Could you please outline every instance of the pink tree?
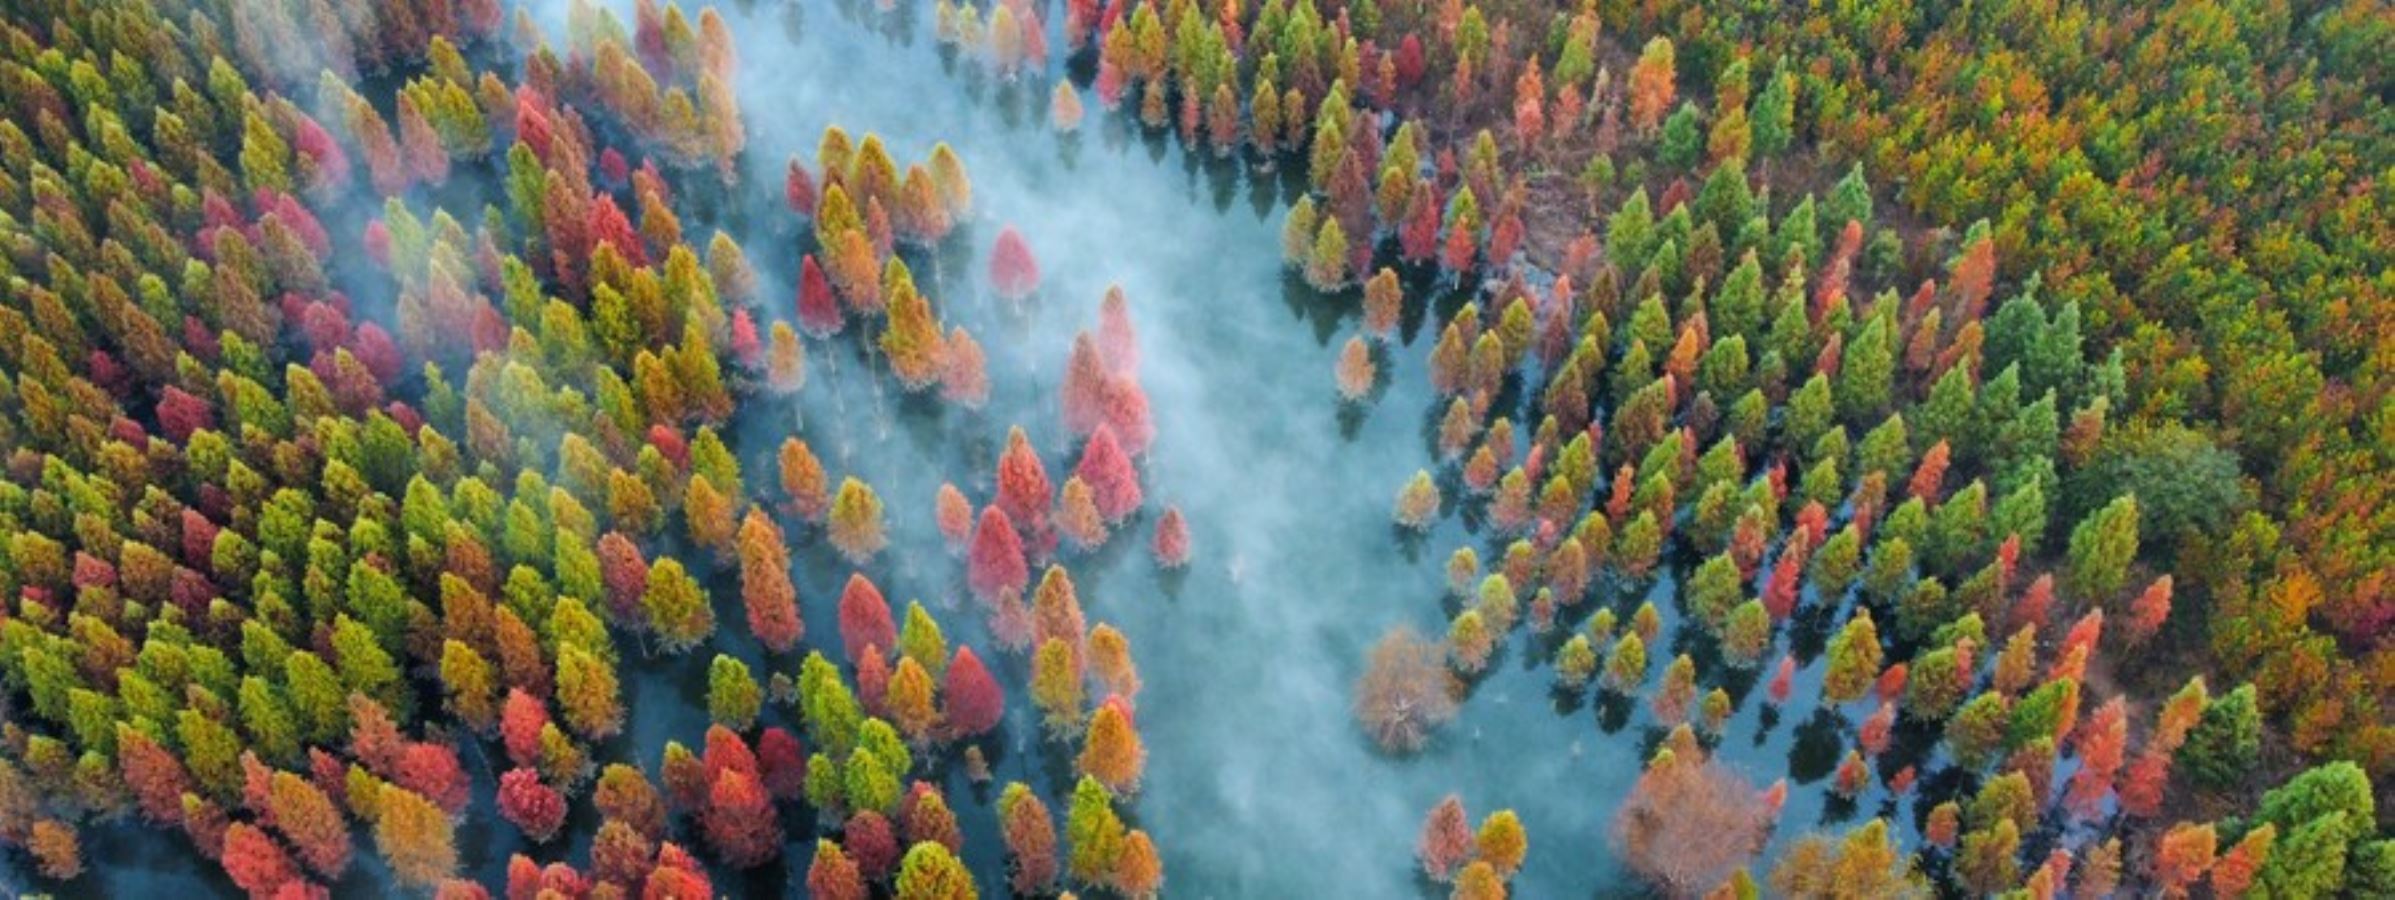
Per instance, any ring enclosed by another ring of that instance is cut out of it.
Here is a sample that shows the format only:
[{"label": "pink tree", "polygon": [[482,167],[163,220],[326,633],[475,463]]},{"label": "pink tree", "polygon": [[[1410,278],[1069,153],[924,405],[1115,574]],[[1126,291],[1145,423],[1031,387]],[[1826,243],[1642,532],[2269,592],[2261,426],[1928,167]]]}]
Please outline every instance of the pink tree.
[{"label": "pink tree", "polygon": [[993,289],[999,297],[1010,302],[1021,302],[1038,289],[1040,278],[1039,266],[1026,242],[1011,225],[1001,231],[993,249],[988,268],[988,278]]},{"label": "pink tree", "polygon": [[1092,490],[1099,511],[1109,525],[1118,524],[1138,508],[1143,499],[1136,470],[1117,439],[1112,426],[1099,424],[1086,443],[1083,454],[1075,472]]},{"label": "pink tree", "polygon": [[987,602],[1008,591],[1019,592],[1027,585],[1028,573],[1022,546],[1013,522],[1003,509],[995,505],[984,509],[972,538],[968,569],[968,583],[976,595]]}]

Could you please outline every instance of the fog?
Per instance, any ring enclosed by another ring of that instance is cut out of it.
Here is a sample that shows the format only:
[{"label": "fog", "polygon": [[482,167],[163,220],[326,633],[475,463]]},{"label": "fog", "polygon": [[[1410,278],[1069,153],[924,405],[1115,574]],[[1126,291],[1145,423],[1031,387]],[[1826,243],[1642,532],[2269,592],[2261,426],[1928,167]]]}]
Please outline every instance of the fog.
[{"label": "fog", "polygon": [[[960,566],[946,559],[929,516],[941,477],[986,503],[992,461],[1010,423],[1025,425],[1058,480],[1074,448],[1058,423],[1058,388],[1074,330],[1093,327],[1104,287],[1119,282],[1128,294],[1159,438],[1143,465],[1150,513],[1096,557],[1069,560],[1091,619],[1113,621],[1129,634],[1147,686],[1138,703],[1149,756],[1146,782],[1127,815],[1154,834],[1165,856],[1168,891],[1185,896],[1398,896],[1418,889],[1411,849],[1421,816],[1448,791],[1460,791],[1476,817],[1509,805],[1525,816],[1534,849],[1518,887],[1527,896],[1573,895],[1619,880],[1604,845],[1604,815],[1634,776],[1648,743],[1633,731],[1608,739],[1582,715],[1558,716],[1518,645],[1429,752],[1401,761],[1375,751],[1348,710],[1366,648],[1393,624],[1443,631],[1438,596],[1445,551],[1464,538],[1452,521],[1423,541],[1401,540],[1388,519],[1395,488],[1427,461],[1426,339],[1384,356],[1384,390],[1364,410],[1343,410],[1330,376],[1338,347],[1354,329],[1355,296],[1319,297],[1280,270],[1278,179],[1252,183],[1235,166],[1187,158],[1174,142],[1137,137],[1086,93],[1083,133],[1060,137],[1046,125],[1047,94],[1063,63],[1013,86],[944,60],[931,40],[928,10],[895,41],[866,27],[889,20],[821,3],[735,15],[751,182],[763,196],[792,152],[810,161],[824,125],[881,135],[902,167],[945,139],[962,155],[974,183],[976,216],[954,239],[970,256],[944,255],[936,279],[916,270],[942,315],[973,330],[990,356],[994,398],[987,413],[970,415],[898,404],[889,385],[862,389],[853,333],[813,346],[797,416],[743,414],[742,446],[761,455],[799,418],[829,467],[870,479],[892,510],[893,550],[869,569],[893,599],[957,597]],[[1022,317],[1014,317],[975,284],[999,225],[1018,227],[1040,258],[1045,283]],[[1197,558],[1185,578],[1159,579],[1142,550],[1155,509],[1178,502],[1192,522]],[[786,294],[796,265],[786,227],[746,235],[750,256]],[[810,623],[822,633],[844,566],[804,573]],[[972,861],[985,876],[999,872],[987,841],[976,841]],[[1035,725],[1019,712],[1010,726],[1020,747]],[[967,809],[967,828],[993,823],[988,809]],[[1022,661],[1009,657],[1010,689],[1020,690]],[[980,646],[978,624],[951,629]],[[1067,785],[1036,781],[1056,801]]]}]

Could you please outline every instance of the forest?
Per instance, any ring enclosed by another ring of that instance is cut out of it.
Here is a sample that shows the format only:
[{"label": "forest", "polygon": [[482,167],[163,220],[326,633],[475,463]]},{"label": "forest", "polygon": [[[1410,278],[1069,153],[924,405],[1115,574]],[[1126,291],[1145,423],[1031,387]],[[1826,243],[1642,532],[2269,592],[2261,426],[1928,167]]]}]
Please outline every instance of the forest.
[{"label": "forest", "polygon": [[2395,897],[2395,649],[2395,75],[2395,12],[2385,0],[1852,0],[1807,4],[1596,0],[16,0],[0,23],[0,896],[967,899],[1017,897]]}]

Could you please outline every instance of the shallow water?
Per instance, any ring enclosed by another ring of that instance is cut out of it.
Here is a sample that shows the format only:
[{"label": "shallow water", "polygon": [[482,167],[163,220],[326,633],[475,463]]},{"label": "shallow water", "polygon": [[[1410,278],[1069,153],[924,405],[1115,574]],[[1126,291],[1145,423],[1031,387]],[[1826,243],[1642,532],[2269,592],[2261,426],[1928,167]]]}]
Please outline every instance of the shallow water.
[{"label": "shallow water", "polygon": [[[1073,747],[1040,744],[1022,657],[995,650],[932,521],[934,491],[947,479],[983,505],[1008,426],[1023,424],[1060,485],[1078,448],[1059,423],[1058,387],[1074,331],[1094,327],[1105,286],[1119,282],[1128,294],[1159,438],[1141,464],[1148,508],[1100,553],[1067,559],[1089,617],[1127,632],[1146,687],[1138,699],[1147,778],[1124,817],[1152,833],[1164,855],[1168,892],[1180,896],[1398,896],[1434,892],[1411,855],[1420,819],[1445,793],[1459,792],[1474,818],[1510,806],[1527,826],[1531,852],[1513,890],[1525,897],[1640,895],[1611,852],[1607,823],[1661,734],[1642,701],[1557,697],[1544,656],[1553,643],[1514,632],[1449,727],[1419,756],[1395,759],[1374,749],[1349,712],[1366,649],[1394,625],[1440,635],[1446,553],[1469,540],[1490,560],[1502,551],[1451,515],[1424,538],[1398,533],[1388,515],[1398,485],[1433,460],[1424,309],[1430,285],[1410,285],[1405,340],[1378,354],[1381,386],[1361,407],[1341,403],[1330,374],[1340,346],[1358,326],[1355,292],[1321,297],[1279,267],[1280,177],[1184,154],[1173,140],[1140,136],[1082,92],[1090,113],[1079,135],[1059,136],[1046,126],[1047,91],[1064,63],[1021,85],[1002,85],[948,60],[930,41],[929,11],[896,22],[812,2],[735,17],[750,138],[745,190],[711,215],[686,214],[683,229],[696,240],[718,223],[739,237],[760,272],[768,317],[789,318],[801,228],[780,206],[781,165],[793,152],[810,161],[824,125],[880,134],[903,167],[948,140],[972,175],[977,216],[935,258],[910,253],[918,281],[946,322],[966,325],[989,354],[992,403],[976,414],[900,395],[856,326],[828,342],[808,342],[808,386],[793,400],[759,396],[744,406],[731,435],[753,494],[776,491],[773,449],[794,430],[811,442],[833,479],[852,474],[874,485],[887,507],[892,546],[865,568],[900,613],[912,598],[933,608],[953,645],[972,644],[1005,683],[1013,709],[987,747],[999,778],[1038,787],[1062,826]],[[1864,711],[1819,716],[1808,701],[1767,712],[1756,672],[1726,680],[1739,703],[1719,752],[1759,787],[1787,774],[1793,784],[1779,839],[1822,821],[1880,814],[1888,796],[1876,784],[1857,809],[1819,791]],[[604,751],[653,769],[665,741],[702,742],[706,661],[715,649],[746,658],[757,675],[796,671],[797,655],[768,659],[745,632],[734,577],[715,580],[719,628],[713,649],[653,660],[625,646],[629,728]],[[91,830],[88,872],[64,894],[136,897],[192,888],[235,894],[217,869],[159,832],[124,826]],[[809,646],[840,661],[834,604],[851,568],[805,528],[790,527]],[[459,840],[466,870],[489,885],[502,882],[508,855],[586,860],[589,804],[577,803],[572,845],[528,849],[483,800]],[[1000,224],[1018,227],[1040,258],[1044,286],[1019,312],[989,297],[977,281]],[[968,840],[966,858],[986,887],[1004,883],[990,788],[975,788],[944,763],[940,769]],[[718,891],[800,894],[811,842],[785,806],[790,841],[782,862],[755,874],[717,873]],[[1145,551],[1155,515],[1178,503],[1193,528],[1195,561],[1188,572],[1161,577]],[[1671,579],[1605,593],[1622,615],[1650,596],[1678,632]],[[374,893],[380,868],[354,867],[341,893]],[[1794,697],[1813,695],[1822,665],[1801,669]],[[490,771],[470,750],[467,759],[489,797]],[[787,708],[769,707],[766,722],[796,726]]]}]

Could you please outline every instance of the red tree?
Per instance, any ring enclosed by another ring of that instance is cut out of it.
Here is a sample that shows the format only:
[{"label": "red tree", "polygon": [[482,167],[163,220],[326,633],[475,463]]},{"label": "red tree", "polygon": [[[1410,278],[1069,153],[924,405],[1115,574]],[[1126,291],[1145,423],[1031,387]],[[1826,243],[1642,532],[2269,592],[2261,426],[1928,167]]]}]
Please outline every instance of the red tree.
[{"label": "red tree", "polygon": [[2171,610],[2173,587],[2172,575],[2164,574],[2151,583],[2136,599],[2131,606],[2128,628],[2128,634],[2131,641],[2141,643],[2157,633],[2166,620]]},{"label": "red tree", "polygon": [[175,756],[140,731],[120,725],[118,729],[118,758],[120,778],[131,793],[143,818],[152,824],[167,825],[180,824],[182,817],[182,795],[193,788],[185,767]]},{"label": "red tree", "polygon": [[1465,808],[1457,795],[1449,794],[1427,816],[1417,846],[1417,852],[1426,873],[1434,881],[1444,883],[1452,878],[1456,869],[1469,861],[1474,850],[1473,835]]},{"label": "red tree", "polygon": [[1152,551],[1158,566],[1167,570],[1181,569],[1187,565],[1190,555],[1190,538],[1186,522],[1177,506],[1168,506],[1157,522]]},{"label": "red tree", "polygon": [[1927,503],[1936,503],[1941,492],[1943,477],[1949,463],[1949,444],[1942,439],[1927,450],[1914,471],[1908,486],[1909,493]]},{"label": "red tree", "polygon": [[501,718],[501,735],[510,760],[518,766],[536,765],[541,755],[540,736],[544,726],[551,720],[543,702],[521,688],[512,688],[503,702]]},{"label": "red tree", "polygon": [[898,861],[899,849],[895,832],[890,822],[877,811],[863,810],[853,814],[844,825],[842,844],[861,872],[871,881],[879,881],[887,877],[894,869]]},{"label": "red tree", "polygon": [[1012,520],[1000,506],[993,505],[984,509],[973,533],[968,562],[968,585],[983,601],[993,601],[1008,591],[1020,593],[1028,583],[1028,570],[1021,543]]},{"label": "red tree", "polygon": [[886,656],[895,649],[896,630],[888,604],[877,587],[860,573],[852,573],[842,592],[838,608],[838,624],[846,654],[851,661],[860,660],[865,646],[872,645],[882,650]]},{"label": "red tree", "polygon": [[1101,409],[1103,423],[1115,430],[1123,450],[1134,455],[1145,453],[1156,435],[1146,394],[1136,380],[1128,377],[1119,377],[1106,380]]},{"label": "red tree", "polygon": [[1059,869],[1056,851],[1056,835],[1049,811],[1037,795],[1018,781],[1007,786],[999,798],[998,809],[1000,833],[1011,861],[1010,884],[1018,895],[1036,895],[1044,893],[1053,885]]},{"label": "red tree", "polygon": [[470,799],[470,783],[461,766],[454,750],[446,744],[427,742],[410,742],[401,754],[390,779],[398,785],[431,800],[445,812],[454,817],[462,813]]},{"label": "red tree", "polygon": [[867,644],[855,662],[858,699],[867,715],[886,718],[889,714],[887,703],[887,696],[892,673],[886,658],[877,646]]},{"label": "red tree", "polygon": [[1138,508],[1142,501],[1137,471],[1117,440],[1112,427],[1101,423],[1085,443],[1084,452],[1075,472],[1092,490],[1098,510],[1109,525],[1118,524]]},{"label": "red tree", "polygon": [[709,842],[725,862],[737,868],[752,868],[774,858],[779,853],[782,833],[772,801],[752,773],[728,768],[717,776],[711,789],[707,808],[702,815],[702,825]]},{"label": "red tree", "polygon": [[1002,299],[1017,303],[1030,296],[1038,287],[1040,280],[1039,266],[1030,249],[1020,234],[1011,225],[1004,228],[996,239],[988,266],[988,279],[994,292]]},{"label": "red tree", "polygon": [[798,738],[786,729],[777,726],[767,728],[759,735],[756,751],[762,784],[768,793],[777,800],[794,800],[803,794],[806,758],[804,749]]},{"label": "red tree", "polygon": [[635,544],[620,532],[610,531],[599,539],[596,550],[599,559],[602,584],[605,590],[605,608],[618,625],[636,625],[646,620],[642,601],[648,577],[648,564]]},{"label": "red tree", "polygon": [[557,791],[541,782],[537,772],[528,768],[514,768],[503,774],[499,782],[497,797],[500,816],[521,829],[534,843],[545,843],[554,838],[563,823],[566,812],[565,800]]},{"label": "red tree", "polygon": [[2115,777],[2122,765],[2127,741],[2126,707],[2123,699],[2116,696],[2101,706],[2091,718],[2079,728],[2074,737],[2081,766],[2069,781],[2064,798],[2065,807],[2075,816],[2085,821],[2091,821],[2101,814],[2103,801],[2112,791]]},{"label": "red tree", "polygon": [[299,872],[289,857],[266,833],[247,823],[235,822],[225,828],[220,861],[232,881],[255,897],[264,898],[275,897],[287,886],[300,879]]},{"label": "red tree", "polygon": [[809,895],[820,900],[870,900],[870,891],[857,865],[839,845],[827,840],[819,839],[806,879]]},{"label": "red tree", "polygon": [[943,693],[946,699],[945,719],[950,729],[958,737],[971,738],[987,733],[999,723],[1004,713],[1004,692],[970,647],[959,647],[945,674]]},{"label": "red tree", "polygon": [[998,463],[995,504],[1014,523],[1027,558],[1044,559],[1053,554],[1056,538],[1048,523],[1048,511],[1053,502],[1053,489],[1043,464],[1021,428],[1010,429],[1007,448]]},{"label": "red tree", "polygon": [[961,553],[969,546],[974,520],[971,501],[951,482],[943,482],[938,490],[935,499],[935,520],[950,553]]},{"label": "red tree", "polygon": [[912,845],[927,842],[938,843],[953,852],[962,852],[963,837],[954,813],[937,787],[926,781],[918,780],[912,783],[901,805],[901,825],[907,844]]},{"label": "red tree", "polygon": [[1796,669],[1796,663],[1792,656],[1783,655],[1768,688],[1768,693],[1773,703],[1778,704],[1785,703],[1788,699]]},{"label": "red tree", "polygon": [[702,898],[715,896],[703,866],[677,844],[667,842],[660,845],[656,865],[643,886],[643,896],[647,898]]},{"label": "red tree", "polygon": [[797,305],[797,316],[801,329],[810,336],[820,339],[828,337],[841,331],[844,324],[844,314],[827,276],[813,254],[807,254],[802,259]]},{"label": "red tree", "polygon": [[164,388],[157,406],[157,414],[160,427],[167,437],[178,443],[185,442],[194,431],[214,427],[213,414],[208,402],[173,385],[169,385]]},{"label": "red tree", "polygon": [[785,180],[785,201],[792,212],[802,217],[812,217],[817,199],[816,187],[813,179],[803,164],[794,156],[789,160]]}]

